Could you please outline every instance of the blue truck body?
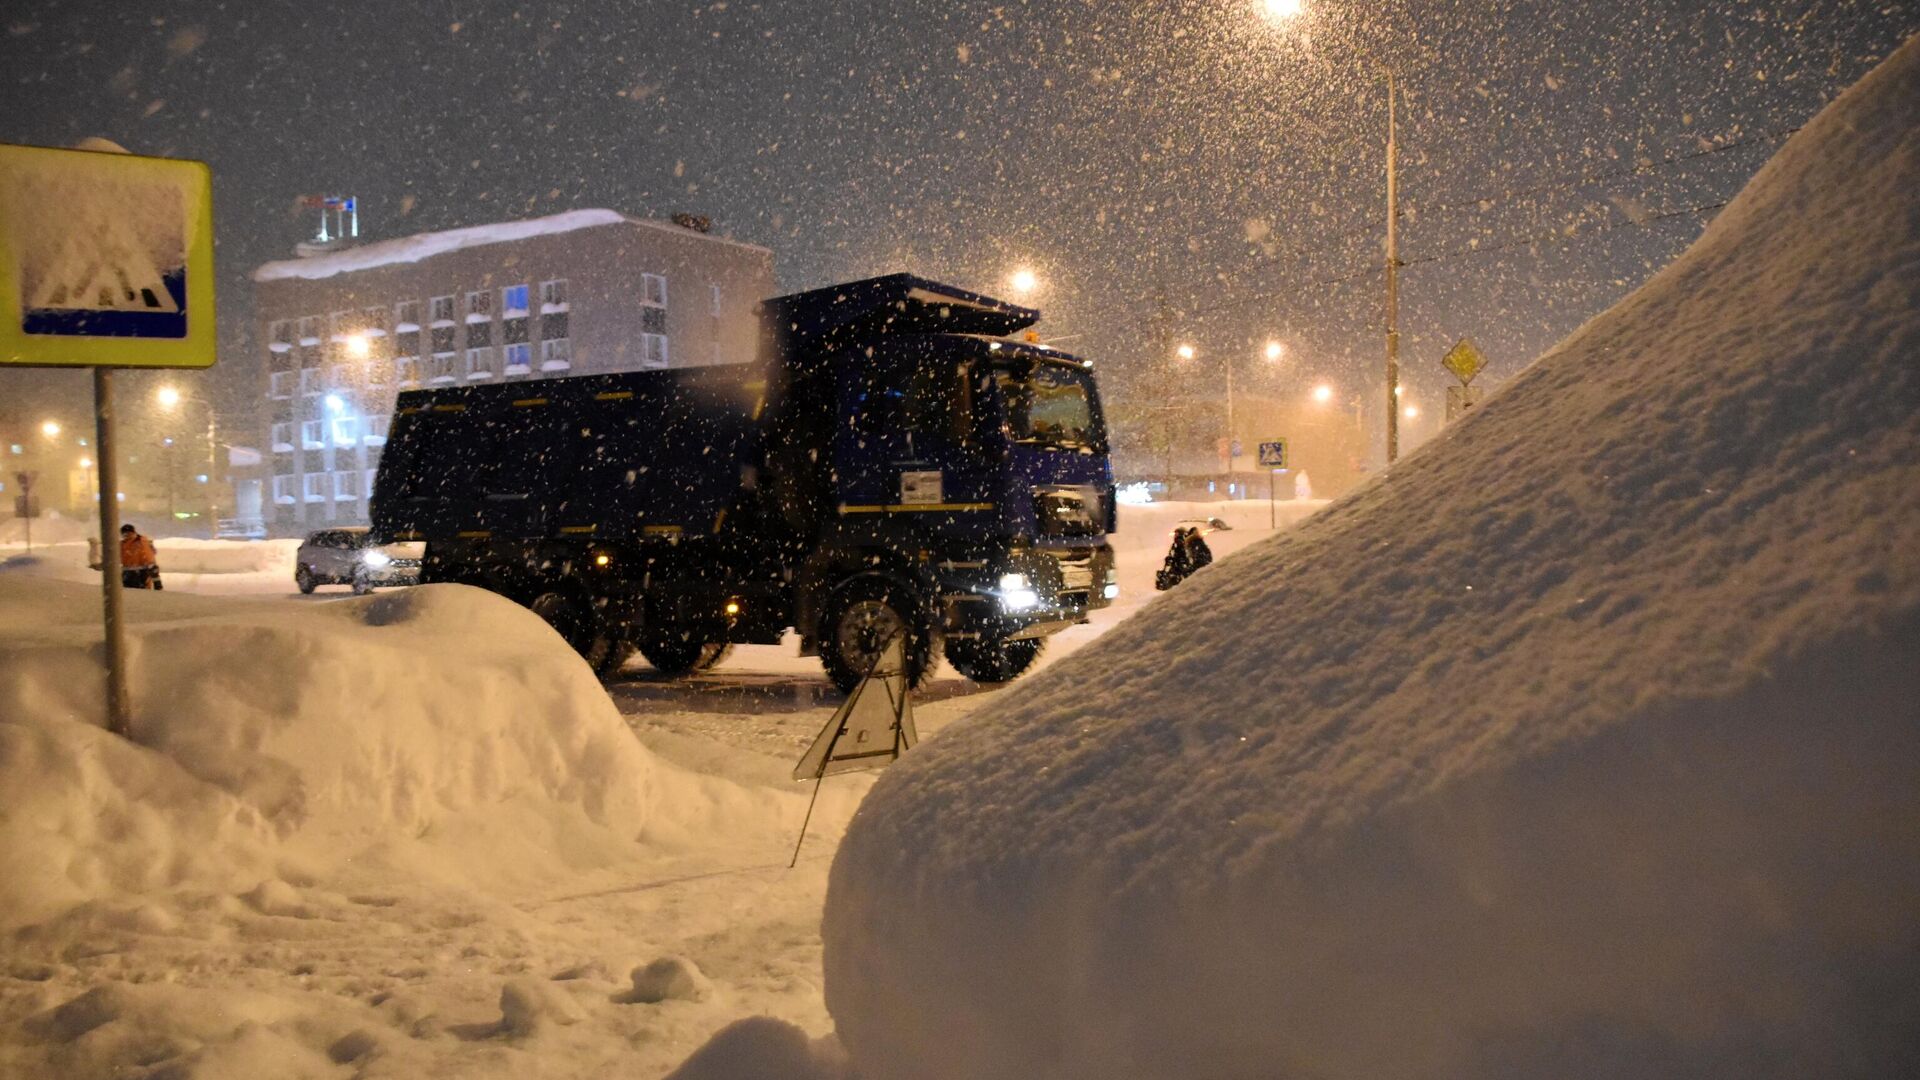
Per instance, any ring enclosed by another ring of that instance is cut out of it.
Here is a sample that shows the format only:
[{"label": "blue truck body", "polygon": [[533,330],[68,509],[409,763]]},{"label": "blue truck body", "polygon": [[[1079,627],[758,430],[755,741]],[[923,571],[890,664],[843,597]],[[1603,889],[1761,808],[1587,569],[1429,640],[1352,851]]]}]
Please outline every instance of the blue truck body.
[{"label": "blue truck body", "polygon": [[775,643],[791,628],[843,688],[858,680],[890,637],[905,635],[911,677],[925,676],[939,647],[962,674],[989,682],[1014,677],[1032,663],[1043,639],[1111,601],[1116,592],[1108,535],[1116,513],[1104,422],[1090,364],[1015,336],[1038,319],[1038,312],[905,274],[774,298],[763,304],[761,354],[751,363],[410,391],[400,396],[370,507],[377,537],[427,541],[422,579],[489,587],[538,611],[604,672],[616,670],[635,647],[659,670],[678,674],[712,666],[732,643]]}]

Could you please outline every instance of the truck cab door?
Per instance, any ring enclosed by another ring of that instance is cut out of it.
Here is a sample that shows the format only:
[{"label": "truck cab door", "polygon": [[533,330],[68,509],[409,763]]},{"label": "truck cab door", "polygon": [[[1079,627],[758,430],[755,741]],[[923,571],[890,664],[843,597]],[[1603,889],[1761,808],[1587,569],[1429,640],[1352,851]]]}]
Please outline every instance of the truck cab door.
[{"label": "truck cab door", "polygon": [[901,344],[877,353],[870,364],[843,381],[842,422],[836,441],[836,473],[842,505],[864,512],[883,507],[888,515],[912,514],[922,526],[946,528],[993,502],[993,463],[981,450],[975,407],[980,395],[979,367],[962,352],[923,343]]}]

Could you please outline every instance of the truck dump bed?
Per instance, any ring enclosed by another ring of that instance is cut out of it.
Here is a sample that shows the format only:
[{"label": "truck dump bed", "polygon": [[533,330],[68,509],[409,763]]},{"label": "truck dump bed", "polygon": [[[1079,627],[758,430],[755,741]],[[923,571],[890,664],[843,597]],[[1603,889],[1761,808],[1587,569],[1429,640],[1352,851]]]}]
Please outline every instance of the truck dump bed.
[{"label": "truck dump bed", "polygon": [[388,539],[444,540],[457,538],[538,539],[554,537],[624,538],[713,532],[743,494],[743,468],[755,461],[765,383],[756,365],[729,365],[410,391],[400,395],[372,495],[370,513],[375,534]]}]

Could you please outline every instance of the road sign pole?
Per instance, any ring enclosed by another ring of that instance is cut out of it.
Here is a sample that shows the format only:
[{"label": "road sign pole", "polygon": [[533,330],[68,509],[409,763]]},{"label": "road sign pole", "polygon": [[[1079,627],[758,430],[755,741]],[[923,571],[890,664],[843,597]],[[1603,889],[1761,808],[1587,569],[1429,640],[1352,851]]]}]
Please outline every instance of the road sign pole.
[{"label": "road sign pole", "polygon": [[1270,521],[1270,532],[1277,527],[1275,476],[1276,470],[1269,468],[1269,499]]},{"label": "road sign pole", "polygon": [[105,683],[108,731],[121,736],[128,735],[130,710],[125,669],[125,643],[117,495],[117,462],[113,436],[114,421],[112,368],[96,366],[93,370],[95,405],[96,439],[102,581],[104,609],[104,639]]}]

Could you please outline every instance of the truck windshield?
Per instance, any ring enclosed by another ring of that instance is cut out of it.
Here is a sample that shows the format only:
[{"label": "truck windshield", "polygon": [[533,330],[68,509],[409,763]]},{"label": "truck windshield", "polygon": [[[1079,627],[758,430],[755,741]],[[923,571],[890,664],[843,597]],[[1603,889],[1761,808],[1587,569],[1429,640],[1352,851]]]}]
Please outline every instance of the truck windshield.
[{"label": "truck windshield", "polygon": [[1013,437],[1017,442],[1071,449],[1100,450],[1102,441],[1094,412],[1094,391],[1091,375],[1080,369],[1052,363],[1035,363],[1020,369],[997,368],[994,373],[1004,400]]}]

